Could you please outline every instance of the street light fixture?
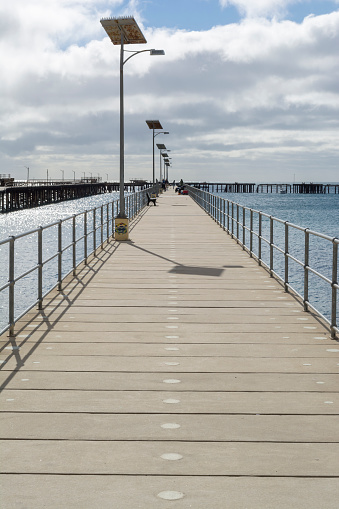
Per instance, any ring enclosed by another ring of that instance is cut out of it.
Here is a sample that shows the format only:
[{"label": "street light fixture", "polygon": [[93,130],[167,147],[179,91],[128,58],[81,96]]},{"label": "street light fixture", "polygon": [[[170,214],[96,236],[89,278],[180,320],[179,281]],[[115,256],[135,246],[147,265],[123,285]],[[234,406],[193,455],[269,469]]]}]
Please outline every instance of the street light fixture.
[{"label": "street light fixture", "polygon": [[100,22],[113,44],[121,46],[120,53],[120,187],[120,210],[118,216],[121,221],[116,226],[115,236],[116,240],[128,240],[128,219],[125,210],[124,183],[124,97],[123,74],[123,65],[134,56],[143,52],[148,52],[153,56],[165,54],[163,50],[150,49],[132,52],[130,56],[124,60],[124,44],[143,44],[147,42],[138,25],[133,17],[119,17],[115,18],[100,19]]},{"label": "street light fixture", "polygon": [[[152,129],[153,133],[153,187],[155,184],[155,170],[154,141],[156,136],[160,134],[169,134],[169,132],[163,131],[163,128],[159,120],[146,120],[146,124],[148,125],[149,129]],[[155,130],[161,130],[161,132],[155,133]]]}]

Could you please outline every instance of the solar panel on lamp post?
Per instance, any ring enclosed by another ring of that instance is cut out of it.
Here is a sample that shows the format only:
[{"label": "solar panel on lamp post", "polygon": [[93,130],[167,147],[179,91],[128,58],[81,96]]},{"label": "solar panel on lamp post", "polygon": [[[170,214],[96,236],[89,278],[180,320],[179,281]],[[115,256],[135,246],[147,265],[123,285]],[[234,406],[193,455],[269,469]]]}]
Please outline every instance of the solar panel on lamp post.
[{"label": "solar panel on lamp post", "polygon": [[123,65],[134,56],[140,53],[148,52],[153,56],[166,54],[163,50],[148,49],[139,51],[131,51],[132,54],[124,60],[124,45],[127,44],[143,44],[147,42],[138,25],[133,17],[119,17],[115,18],[106,18],[99,20],[113,44],[121,46],[120,51],[120,183],[119,187],[120,195],[120,210],[118,216],[120,222],[116,223],[115,234],[116,240],[128,240],[128,220],[125,209],[124,182],[124,92]]}]

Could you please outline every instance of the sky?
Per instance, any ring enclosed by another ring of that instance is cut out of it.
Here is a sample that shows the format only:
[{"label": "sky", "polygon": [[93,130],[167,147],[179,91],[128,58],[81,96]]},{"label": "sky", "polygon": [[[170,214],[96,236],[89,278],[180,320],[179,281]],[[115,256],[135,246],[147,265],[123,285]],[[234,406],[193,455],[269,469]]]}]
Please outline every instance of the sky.
[{"label": "sky", "polygon": [[[147,40],[147,45],[130,45],[125,49],[138,51],[147,48],[163,49],[166,56],[151,56],[146,52],[132,58],[124,66],[125,100],[125,180],[136,178],[152,179],[152,133],[144,121],[157,118],[169,135],[156,135],[155,143],[165,143],[171,158],[169,180],[224,182],[339,182],[339,0],[29,0],[13,0],[0,5],[0,174],[10,174],[17,179],[31,178],[52,179],[100,176],[104,179],[119,181],[119,47],[112,44],[100,23],[101,17],[134,16]],[[159,178],[159,150],[155,148],[156,173]]]}]

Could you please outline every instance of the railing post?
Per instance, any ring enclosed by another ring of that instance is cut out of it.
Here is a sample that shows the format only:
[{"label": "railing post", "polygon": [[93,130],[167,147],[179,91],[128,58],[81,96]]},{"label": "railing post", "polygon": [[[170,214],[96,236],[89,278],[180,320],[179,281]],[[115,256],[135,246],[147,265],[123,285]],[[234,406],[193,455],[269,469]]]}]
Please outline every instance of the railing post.
[{"label": "railing post", "polygon": [[62,291],[62,221],[60,218],[58,225],[58,291]]},{"label": "railing post", "polygon": [[226,228],[226,224],[225,226],[226,218],[226,201],[223,197],[222,201],[223,205],[222,218],[223,218],[222,222],[223,221],[222,227],[223,225],[223,229],[225,232]]},{"label": "railing post", "polygon": [[246,238],[246,228],[245,230],[246,223],[245,225],[246,217],[246,210],[244,206],[243,208],[243,222],[242,226],[243,230],[243,250],[245,250]]},{"label": "railing post", "polygon": [[228,235],[230,231],[230,203],[228,199],[227,201],[227,231]]},{"label": "railing post", "polygon": [[231,236],[233,239],[234,235],[234,202],[232,202],[231,205],[232,205],[231,210],[232,208],[231,224],[232,228],[231,226]]},{"label": "railing post", "polygon": [[273,218],[274,217],[270,216],[270,245],[269,243],[270,249],[270,277],[273,277],[274,261],[273,245],[274,243],[274,223]]},{"label": "railing post", "polygon": [[112,212],[111,210],[112,215],[111,224],[112,222],[111,227],[111,234],[113,238],[114,236],[114,223],[115,215],[114,213],[115,203],[113,200],[112,205]]},{"label": "railing post", "polygon": [[237,214],[236,220],[237,228],[237,244],[239,241],[239,205],[238,203],[236,204]]},{"label": "railing post", "polygon": [[263,213],[259,212],[259,216],[258,221],[259,219],[258,230],[258,262],[261,267],[262,255],[262,214]]},{"label": "railing post", "polygon": [[85,210],[84,215],[84,255],[85,265],[87,265],[88,261],[88,242],[87,223],[87,210]]},{"label": "railing post", "polygon": [[289,274],[289,260],[288,256],[289,252],[289,232],[288,223],[286,220],[285,225],[285,252],[284,256],[285,262],[285,271],[284,284],[284,288],[285,292],[288,292]]},{"label": "railing post", "polygon": [[42,297],[43,289],[42,291],[43,285],[43,263],[42,236],[43,228],[44,227],[40,226],[38,232],[38,309],[42,310]]},{"label": "railing post", "polygon": [[304,306],[304,311],[308,311],[309,289],[309,274],[308,270],[309,264],[309,229],[307,228],[304,230],[305,234],[305,252],[304,273],[304,298],[303,302]]},{"label": "railing post", "polygon": [[103,205],[101,205],[101,249],[103,249],[103,226],[104,222],[103,213]]},{"label": "railing post", "polygon": [[15,297],[15,287],[14,289],[15,281],[14,283],[15,275],[15,267],[14,269],[15,261],[15,237],[11,236],[10,240],[9,249],[9,318],[9,335],[10,337],[14,336],[14,323],[15,315],[14,317]]},{"label": "railing post", "polygon": [[337,327],[337,316],[336,318],[337,310],[337,290],[336,286],[338,285],[337,277],[338,271],[338,243],[334,242],[338,239],[333,239],[333,253],[332,276],[332,294],[331,317],[331,337],[334,338],[336,337],[336,332],[334,328]]},{"label": "railing post", "polygon": [[109,205],[107,202],[106,207],[106,238],[108,242],[109,240]]},{"label": "railing post", "polygon": [[76,215],[73,215],[72,222],[72,246],[73,264],[73,276],[76,276]]},{"label": "railing post", "polygon": [[253,255],[253,209],[250,209],[250,256],[252,259]]},{"label": "railing post", "polygon": [[94,208],[93,211],[93,251],[94,257],[96,254],[96,208]]}]

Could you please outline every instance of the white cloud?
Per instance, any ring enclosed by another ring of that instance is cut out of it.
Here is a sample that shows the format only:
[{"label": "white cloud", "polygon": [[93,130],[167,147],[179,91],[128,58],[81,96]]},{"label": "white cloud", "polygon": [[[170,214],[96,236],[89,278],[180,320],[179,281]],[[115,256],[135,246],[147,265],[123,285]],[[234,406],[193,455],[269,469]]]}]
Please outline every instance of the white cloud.
[{"label": "white cloud", "polygon": [[[150,47],[165,49],[166,57],[150,57],[147,53],[133,58],[125,67],[126,170],[129,179],[137,174],[147,176],[151,146],[150,134],[145,123],[145,118],[158,117],[172,134],[165,139],[173,151],[173,165],[195,175],[210,160],[210,177],[217,181],[228,161],[245,176],[253,164],[266,169],[269,181],[270,160],[281,167],[296,165],[296,153],[300,162],[304,158],[305,168],[323,167],[328,180],[336,180],[339,95],[338,87],[339,69],[337,51],[339,44],[339,12],[326,15],[306,18],[302,24],[285,21],[248,18],[239,23],[215,27],[203,32],[143,28]],[[109,15],[108,7],[125,8],[120,0],[99,3],[92,1],[51,1],[46,13],[38,0],[27,3],[15,0],[11,15],[3,11],[0,50],[3,78],[0,82],[0,173],[25,172],[24,163],[38,175],[44,176],[47,166],[51,172],[79,170],[85,164],[105,173],[115,163],[114,177],[118,176],[119,130],[119,48],[112,45],[99,23],[100,17]],[[280,7],[286,6],[287,2],[279,2]]]}]

